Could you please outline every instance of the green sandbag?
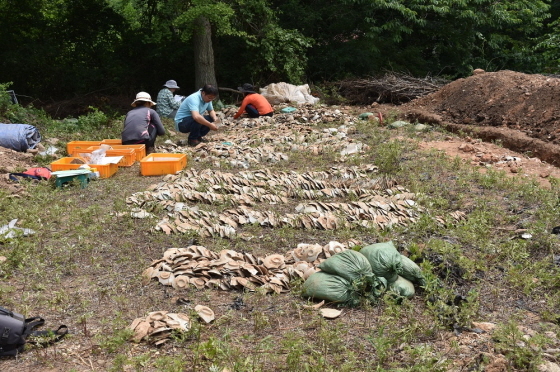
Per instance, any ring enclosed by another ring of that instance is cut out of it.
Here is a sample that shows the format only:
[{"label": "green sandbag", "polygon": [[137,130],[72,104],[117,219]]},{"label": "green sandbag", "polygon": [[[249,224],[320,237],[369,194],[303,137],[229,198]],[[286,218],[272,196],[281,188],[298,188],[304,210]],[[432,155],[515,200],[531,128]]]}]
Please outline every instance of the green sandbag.
[{"label": "green sandbag", "polygon": [[351,282],[359,279],[365,276],[368,277],[372,277],[373,275],[371,266],[366,257],[359,252],[349,249],[336,254],[322,262],[318,267],[324,272],[340,276]]},{"label": "green sandbag", "polygon": [[401,272],[400,270],[399,275],[415,284],[417,284],[421,286],[425,286],[425,279],[419,266],[413,261],[409,258],[401,254],[402,267]]},{"label": "green sandbag", "polygon": [[375,280],[375,284],[372,286],[372,290],[371,292],[374,297],[379,297],[388,289],[388,285],[387,280],[383,277],[375,277],[374,275]]},{"label": "green sandbag", "polygon": [[413,296],[415,292],[414,286],[413,283],[406,279],[400,276],[398,276],[397,280],[389,285],[389,289],[399,295],[403,297],[405,297],[409,298]]},{"label": "green sandbag", "polygon": [[324,272],[321,271],[311,274],[304,283],[302,295],[305,297],[322,300],[339,304],[347,304],[351,306],[358,306],[360,301],[359,295],[352,290],[352,287],[350,282],[342,277]]},{"label": "green sandbag", "polygon": [[396,249],[391,240],[388,242],[369,245],[361,249],[360,253],[366,257],[370,264],[373,272],[376,276],[385,278],[389,284],[397,280],[398,273],[402,270],[402,265],[401,254]]}]

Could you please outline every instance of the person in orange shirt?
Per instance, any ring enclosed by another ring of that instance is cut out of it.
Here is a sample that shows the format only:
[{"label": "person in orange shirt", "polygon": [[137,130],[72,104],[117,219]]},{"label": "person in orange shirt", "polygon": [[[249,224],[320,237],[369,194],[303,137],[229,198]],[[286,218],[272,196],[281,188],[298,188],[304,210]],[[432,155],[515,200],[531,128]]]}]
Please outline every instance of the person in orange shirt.
[{"label": "person in orange shirt", "polygon": [[234,115],[234,119],[239,118],[245,111],[250,118],[257,118],[261,116],[273,116],[274,111],[272,107],[265,97],[255,92],[253,85],[246,83],[242,86],[237,89],[244,94],[244,98],[238,112]]}]

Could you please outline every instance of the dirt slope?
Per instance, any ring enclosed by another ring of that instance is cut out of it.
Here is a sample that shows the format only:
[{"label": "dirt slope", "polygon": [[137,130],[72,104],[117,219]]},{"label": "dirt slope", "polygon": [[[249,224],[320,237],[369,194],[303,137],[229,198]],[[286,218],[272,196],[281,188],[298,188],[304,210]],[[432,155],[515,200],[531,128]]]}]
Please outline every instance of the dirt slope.
[{"label": "dirt slope", "polygon": [[500,140],[504,146],[515,151],[526,152],[552,164],[559,165],[560,158],[560,108],[557,101],[560,96],[560,79],[541,75],[520,73],[506,70],[497,72],[482,73],[454,81],[436,92],[401,106],[400,110],[406,119],[442,125],[453,131],[471,133],[485,140]]}]

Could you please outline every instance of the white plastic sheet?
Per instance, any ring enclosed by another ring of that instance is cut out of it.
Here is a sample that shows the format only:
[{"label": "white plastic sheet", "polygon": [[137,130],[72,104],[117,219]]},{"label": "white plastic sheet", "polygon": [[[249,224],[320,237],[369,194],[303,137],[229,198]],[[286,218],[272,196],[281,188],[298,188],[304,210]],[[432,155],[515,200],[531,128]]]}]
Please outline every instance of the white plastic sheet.
[{"label": "white plastic sheet", "polygon": [[305,104],[316,104],[319,100],[319,98],[312,96],[310,93],[309,85],[307,84],[297,86],[283,82],[278,83],[272,83],[265,87],[260,89],[260,93],[273,105],[284,103],[294,103],[298,105]]}]

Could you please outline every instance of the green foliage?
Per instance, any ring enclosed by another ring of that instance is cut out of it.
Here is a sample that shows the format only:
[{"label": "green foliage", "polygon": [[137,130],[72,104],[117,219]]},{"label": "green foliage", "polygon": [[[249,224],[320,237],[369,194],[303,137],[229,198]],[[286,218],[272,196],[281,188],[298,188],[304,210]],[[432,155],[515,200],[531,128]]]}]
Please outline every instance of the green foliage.
[{"label": "green foliage", "polygon": [[89,106],[90,111],[87,115],[78,117],[78,127],[83,128],[87,128],[98,129],[102,127],[107,125],[109,122],[107,115],[103,112],[94,107]]},{"label": "green foliage", "polygon": [[555,21],[548,25],[549,32],[543,35],[534,49],[534,53],[542,55],[544,59],[544,70],[549,73],[560,73],[560,19],[556,19]]},{"label": "green foliage", "polygon": [[185,40],[189,40],[192,36],[198,26],[197,20],[203,17],[209,20],[211,24],[215,27],[217,35],[231,35],[242,36],[243,33],[235,29],[232,23],[235,12],[229,4],[219,1],[192,0],[191,5],[182,13],[178,15],[174,21],[175,26],[182,30],[181,37]]},{"label": "green foliage", "polygon": [[379,168],[381,172],[389,174],[393,174],[397,173],[401,168],[401,157],[403,150],[402,144],[398,141],[394,140],[387,143],[381,143],[375,148],[376,156],[374,162]]},{"label": "green foliage", "polygon": [[280,80],[295,84],[302,84],[305,71],[307,64],[307,49],[311,47],[312,43],[312,39],[305,37],[297,30],[286,30],[274,24],[271,24],[266,26],[258,37],[247,38],[247,44],[253,48],[255,53],[259,58],[251,62],[255,72],[263,74],[269,71],[275,73]]},{"label": "green foliage", "polygon": [[431,73],[444,73],[448,76],[464,76],[477,67],[493,70],[506,68],[528,72],[555,72],[559,70],[558,10],[550,16],[551,5],[546,1],[513,0],[496,2],[489,0],[402,0],[380,1],[340,0],[327,2],[316,0],[219,0],[161,1],[131,0],[59,0],[55,1],[27,0],[0,3],[0,20],[3,25],[0,35],[0,81],[15,81],[16,90],[33,97],[65,97],[109,88],[115,92],[127,87],[151,91],[160,86],[163,75],[171,75],[184,86],[193,79],[192,69],[184,69],[193,59],[192,37],[201,16],[212,24],[220,86],[235,85],[242,81],[264,82],[284,80],[298,84],[310,79],[319,81],[376,74],[388,68],[421,76]]},{"label": "green foliage", "polygon": [[[539,365],[542,360],[542,348],[544,341],[541,337],[533,338],[529,341],[523,337],[524,335],[520,329],[517,319],[512,319],[507,322],[498,326],[494,333],[494,337],[497,342],[496,349],[507,357],[514,367],[525,370],[533,370]],[[530,346],[525,344],[530,343]]]},{"label": "green foliage", "polygon": [[133,331],[127,328],[126,329],[118,330],[114,334],[101,338],[100,346],[106,350],[107,352],[112,353],[116,352],[121,346],[128,342],[133,333]]},{"label": "green foliage", "polygon": [[0,114],[2,114],[2,116],[6,116],[6,112],[11,105],[12,105],[11,98],[7,90],[13,83],[10,82],[6,83],[0,84]]},{"label": "green foliage", "polygon": [[469,74],[473,68],[480,67],[489,70],[506,67],[524,70],[538,69],[542,58],[531,51],[535,41],[534,37],[543,33],[543,25],[548,15],[549,4],[544,1],[509,1],[496,3],[491,0],[470,0],[374,1],[348,0],[325,3],[296,0],[290,0],[279,6],[282,11],[281,22],[287,27],[297,27],[303,34],[316,40],[318,46],[309,53],[310,64],[314,69],[311,74],[330,74],[342,78],[351,74],[360,75],[377,73],[388,66],[394,70],[410,72],[417,75],[424,75],[430,72],[445,73],[452,76]]},{"label": "green foliage", "polygon": [[187,362],[178,357],[163,356],[163,357],[156,359],[155,365],[158,371],[173,372],[180,372],[184,371],[187,364]]}]

